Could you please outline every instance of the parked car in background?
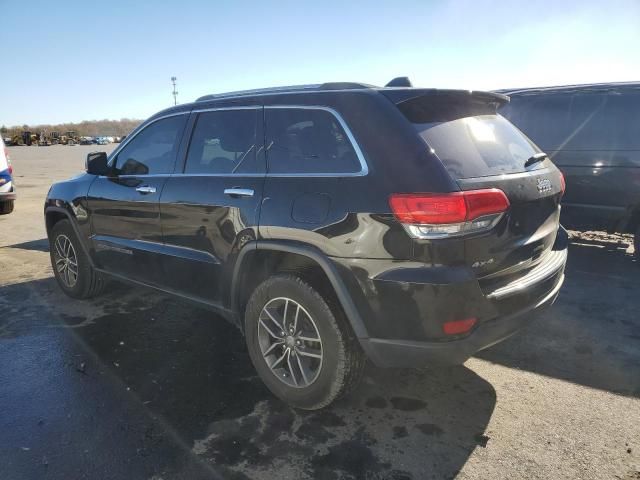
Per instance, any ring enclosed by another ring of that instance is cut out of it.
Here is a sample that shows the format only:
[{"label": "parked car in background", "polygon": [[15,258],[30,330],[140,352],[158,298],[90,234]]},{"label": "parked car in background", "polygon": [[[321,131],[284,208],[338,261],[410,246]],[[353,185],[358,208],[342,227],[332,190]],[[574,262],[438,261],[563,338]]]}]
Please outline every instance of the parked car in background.
[{"label": "parked car in background", "polygon": [[368,358],[381,367],[416,367],[462,363],[479,350],[500,341],[531,322],[531,315],[554,302],[563,283],[568,236],[559,223],[560,201],[564,190],[561,172],[521,132],[495,110],[509,99],[495,93],[412,88],[406,79],[397,79],[391,88],[376,88],[360,84],[340,83],[213,95],[157,113],[139,127],[108,157],[104,152],[88,154],[86,174],[52,186],[46,199],[45,215],[53,269],[61,289],[71,297],[86,298],[98,294],[109,277],[154,287],[205,304],[240,327],[257,373],[276,396],[301,409],[321,409],[356,384]]},{"label": "parked car in background", "polygon": [[14,204],[16,197],[15,187],[12,178],[13,170],[9,156],[9,154],[3,140],[0,137],[0,215],[4,214],[8,214],[12,212],[14,208]]},{"label": "parked car in background", "polygon": [[100,145],[106,145],[110,143],[107,137],[99,136],[100,137],[95,137],[95,141],[94,139],[95,144]]},{"label": "parked car in background", "polygon": [[84,137],[80,137],[79,143],[81,144],[79,145],[90,145],[95,143],[94,138],[92,137],[86,136],[82,136]]},{"label": "parked car in background", "polygon": [[547,153],[564,174],[567,184],[566,196],[563,202],[562,221],[565,226],[580,229],[595,229],[635,234],[635,254],[640,260],[640,82],[626,83],[575,85],[558,87],[532,88],[500,91],[510,96],[511,101],[500,108],[500,113],[510,120]]}]

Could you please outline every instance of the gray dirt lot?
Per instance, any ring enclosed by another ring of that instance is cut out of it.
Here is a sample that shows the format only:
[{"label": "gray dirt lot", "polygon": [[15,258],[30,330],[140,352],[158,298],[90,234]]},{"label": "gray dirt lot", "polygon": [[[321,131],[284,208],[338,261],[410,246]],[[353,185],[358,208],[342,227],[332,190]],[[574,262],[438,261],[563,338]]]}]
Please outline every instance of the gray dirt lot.
[{"label": "gray dirt lot", "polygon": [[381,370],[370,367],[358,391],[321,412],[295,412],[273,399],[255,376],[239,333],[210,312],[148,290],[112,284],[108,294],[91,301],[72,301],[63,295],[52,278],[42,214],[43,200],[50,184],[82,170],[85,153],[97,147],[10,147],[20,195],[14,213],[0,220],[0,479],[124,479],[225,478],[286,479],[319,478],[393,479],[458,478],[466,479],[595,478],[639,479],[640,471],[640,267],[634,263],[628,239],[601,234],[573,236],[565,286],[555,306],[524,331],[468,361],[464,366],[443,370]]}]

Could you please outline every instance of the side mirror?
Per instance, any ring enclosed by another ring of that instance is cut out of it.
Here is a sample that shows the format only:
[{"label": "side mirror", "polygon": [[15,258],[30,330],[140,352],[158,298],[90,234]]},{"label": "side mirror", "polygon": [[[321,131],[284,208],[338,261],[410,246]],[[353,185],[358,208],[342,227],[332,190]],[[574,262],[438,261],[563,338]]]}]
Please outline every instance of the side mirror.
[{"label": "side mirror", "polygon": [[107,154],[104,152],[92,152],[87,155],[86,164],[86,172],[92,175],[107,175],[111,172],[107,162]]}]

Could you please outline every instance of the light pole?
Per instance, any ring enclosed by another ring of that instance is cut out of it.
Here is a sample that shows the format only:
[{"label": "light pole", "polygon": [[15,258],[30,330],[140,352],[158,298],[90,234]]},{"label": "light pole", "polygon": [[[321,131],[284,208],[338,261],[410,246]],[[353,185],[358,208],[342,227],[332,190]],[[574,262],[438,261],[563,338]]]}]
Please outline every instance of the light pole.
[{"label": "light pole", "polygon": [[172,94],[174,98],[174,105],[177,105],[177,97],[178,93],[176,89],[176,85],[177,77],[173,76],[172,75],[171,79],[173,86],[173,90]]}]

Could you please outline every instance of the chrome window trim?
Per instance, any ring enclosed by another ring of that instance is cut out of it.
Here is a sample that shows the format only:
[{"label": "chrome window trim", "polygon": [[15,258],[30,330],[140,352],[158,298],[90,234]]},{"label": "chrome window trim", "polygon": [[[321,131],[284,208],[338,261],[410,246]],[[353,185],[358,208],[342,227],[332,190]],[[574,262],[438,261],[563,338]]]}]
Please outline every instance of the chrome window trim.
[{"label": "chrome window trim", "polygon": [[248,106],[215,107],[183,111],[165,115],[142,124],[116,149],[109,156],[108,163],[110,167],[120,151],[132,140],[147,127],[160,120],[179,115],[217,111],[261,109],[288,109],[321,110],[326,111],[333,115],[343,129],[351,145],[355,152],[361,166],[360,171],[344,173],[268,173],[189,173],[179,172],[159,174],[135,175],[120,175],[119,178],[142,178],[175,176],[186,177],[244,177],[253,178],[264,177],[285,178],[289,177],[294,178],[300,177],[321,178],[359,177],[368,175],[369,171],[368,165],[360,147],[347,123],[337,111],[330,107],[318,105],[267,105],[263,106],[252,105]]},{"label": "chrome window trim", "polygon": [[[134,139],[145,129],[156,122],[164,119],[180,115],[187,115],[191,113],[191,109],[186,111],[176,112],[159,117],[148,120],[137,127],[125,140],[126,141],[122,143],[109,155],[107,163],[109,167],[112,167],[115,160],[120,151],[126,147],[130,141]],[[168,175],[167,173],[162,175]]]},{"label": "chrome window trim", "polygon": [[267,177],[310,177],[314,178],[319,177],[355,177],[368,175],[369,171],[368,165],[360,147],[347,124],[340,114],[335,109],[326,106],[312,105],[265,105],[264,109],[292,109],[315,110],[321,110],[326,111],[333,115],[343,129],[353,148],[362,168],[357,172],[339,173],[271,173],[267,172]]}]

